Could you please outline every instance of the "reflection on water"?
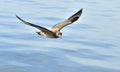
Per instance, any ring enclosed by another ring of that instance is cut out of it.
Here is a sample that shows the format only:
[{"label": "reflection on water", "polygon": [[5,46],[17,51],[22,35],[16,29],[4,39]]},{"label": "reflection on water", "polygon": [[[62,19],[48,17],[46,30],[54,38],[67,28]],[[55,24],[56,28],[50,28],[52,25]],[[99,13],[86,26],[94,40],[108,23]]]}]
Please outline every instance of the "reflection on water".
[{"label": "reflection on water", "polygon": [[[65,0],[61,1],[55,0],[50,1],[40,0],[41,1],[33,0],[1,0],[0,3],[1,6],[0,11],[0,71],[3,72],[81,72],[79,71],[86,72],[120,72],[120,61],[119,63],[120,57],[120,37],[119,30],[120,32],[119,23],[119,15],[120,9],[119,0],[113,1],[112,0],[108,2],[107,0],[103,1],[87,1],[75,0],[77,1],[69,0]],[[15,16],[16,14],[20,16],[26,20],[33,23],[50,28],[56,23],[61,21],[65,19],[75,12],[79,10],[81,8],[83,8],[83,13],[81,17],[78,21],[62,30],[63,34],[63,35],[62,39],[53,39],[45,38],[38,36],[34,31],[38,31],[32,27],[27,26],[20,22]]]}]

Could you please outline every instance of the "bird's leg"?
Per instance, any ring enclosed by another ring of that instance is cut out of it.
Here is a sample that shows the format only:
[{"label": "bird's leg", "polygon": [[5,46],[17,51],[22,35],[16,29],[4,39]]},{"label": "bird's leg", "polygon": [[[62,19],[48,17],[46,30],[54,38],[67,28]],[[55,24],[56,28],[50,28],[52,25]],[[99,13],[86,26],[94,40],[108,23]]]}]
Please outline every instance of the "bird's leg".
[{"label": "bird's leg", "polygon": [[41,35],[41,33],[39,32],[35,32],[39,35]]}]

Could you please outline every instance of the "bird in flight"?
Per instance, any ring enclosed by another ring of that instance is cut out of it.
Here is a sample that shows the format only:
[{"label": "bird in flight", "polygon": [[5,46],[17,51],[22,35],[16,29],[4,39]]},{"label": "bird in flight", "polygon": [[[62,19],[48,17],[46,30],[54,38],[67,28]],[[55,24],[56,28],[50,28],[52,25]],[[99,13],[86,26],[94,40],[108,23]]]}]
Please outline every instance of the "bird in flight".
[{"label": "bird in flight", "polygon": [[58,23],[55,25],[49,30],[48,29],[41,26],[36,25],[31,23],[24,20],[18,16],[16,15],[17,18],[21,21],[27,25],[32,26],[40,30],[39,32],[35,32],[41,36],[43,36],[47,38],[61,38],[62,37],[62,33],[60,31],[62,28],[68,25],[73,23],[74,22],[78,20],[82,13],[82,9],[83,11],[82,7],[81,9],[70,17],[66,20]]}]

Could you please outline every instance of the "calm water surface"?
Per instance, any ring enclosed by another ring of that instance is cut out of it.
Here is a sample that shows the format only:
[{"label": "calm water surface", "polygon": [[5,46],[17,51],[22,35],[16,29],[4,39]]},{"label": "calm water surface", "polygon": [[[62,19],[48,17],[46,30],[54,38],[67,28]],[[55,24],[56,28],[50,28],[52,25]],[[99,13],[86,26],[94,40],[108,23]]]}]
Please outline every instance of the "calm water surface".
[{"label": "calm water surface", "polygon": [[[120,72],[120,0],[96,0],[92,1],[82,0],[48,0],[0,0],[0,72]],[[39,30],[32,27],[26,25],[19,21],[15,16],[16,14],[23,18],[24,19],[35,24],[36,24],[50,28],[55,24],[59,22],[64,20],[76,12],[83,7],[83,13],[80,19],[72,25],[68,26],[62,30],[63,35],[62,39],[50,39],[39,36],[34,32]]]}]

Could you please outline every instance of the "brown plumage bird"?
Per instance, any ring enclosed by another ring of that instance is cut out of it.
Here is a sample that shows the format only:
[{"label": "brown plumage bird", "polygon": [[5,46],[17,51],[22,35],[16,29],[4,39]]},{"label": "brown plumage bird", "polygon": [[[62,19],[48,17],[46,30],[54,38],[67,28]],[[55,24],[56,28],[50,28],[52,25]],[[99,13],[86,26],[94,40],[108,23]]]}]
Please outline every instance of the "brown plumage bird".
[{"label": "brown plumage bird", "polygon": [[34,27],[40,30],[40,32],[36,32],[40,35],[48,38],[59,38],[63,35],[62,34],[60,31],[62,28],[68,25],[73,23],[74,22],[78,20],[82,13],[82,9],[79,10],[79,11],[74,14],[66,20],[62,22],[58,23],[51,28],[51,30],[49,30],[43,27],[33,24],[22,19],[18,16],[16,15],[17,18],[21,21],[26,24]]}]

